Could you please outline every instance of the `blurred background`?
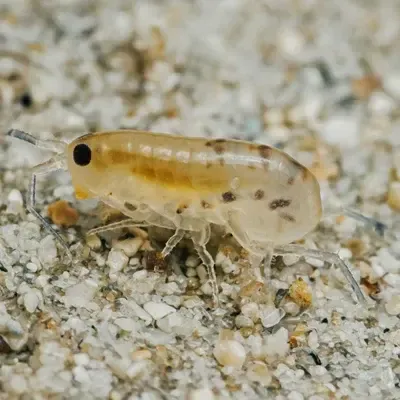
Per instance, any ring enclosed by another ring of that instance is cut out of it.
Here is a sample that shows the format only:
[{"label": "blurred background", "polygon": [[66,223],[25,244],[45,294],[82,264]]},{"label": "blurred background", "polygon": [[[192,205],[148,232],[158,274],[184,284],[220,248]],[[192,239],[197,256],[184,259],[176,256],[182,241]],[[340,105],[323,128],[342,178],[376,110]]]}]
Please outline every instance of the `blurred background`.
[{"label": "blurred background", "polygon": [[[110,264],[107,251],[97,243],[86,244],[88,261],[68,272],[53,263],[51,272],[42,265],[55,257],[39,228],[22,211],[31,166],[47,158],[46,154],[24,143],[6,140],[5,134],[11,127],[22,129],[42,139],[56,138],[69,141],[83,133],[124,128],[139,129],[184,135],[246,139],[282,148],[312,170],[319,180],[324,198],[336,199],[384,222],[397,233],[400,228],[400,2],[396,0],[219,0],[0,0],[0,227],[0,256],[14,259],[12,268],[1,271],[0,334],[0,356],[6,355],[0,368],[1,398],[58,398],[65,392],[66,398],[155,399],[253,399],[271,397],[291,400],[337,398],[399,398],[398,362],[400,298],[400,245],[395,233],[388,242],[368,235],[349,219],[327,219],[320,230],[311,235],[306,244],[338,252],[353,263],[366,292],[377,301],[377,310],[364,314],[342,293],[326,297],[317,294],[304,332],[303,344],[285,348],[296,327],[287,327],[276,336],[270,322],[237,322],[237,315],[248,317],[230,284],[223,288],[227,301],[225,313],[210,316],[201,303],[182,303],[181,294],[162,289],[143,294],[99,273]],[[58,174],[38,184],[38,201],[47,204],[61,198],[70,201],[82,216],[89,212],[87,205],[75,201],[67,174]],[[225,327],[233,330],[225,336],[242,344],[227,355],[244,364],[242,349],[247,359],[245,367],[235,372],[212,359],[212,347]],[[179,307],[173,320],[159,324],[140,307],[151,299]],[[286,277],[306,276],[310,285],[323,286],[323,279],[305,263],[293,267]],[[180,286],[198,278],[195,263],[183,260],[193,275],[176,278]],[[29,237],[26,253],[38,249],[39,259],[17,253]],[[303,323],[299,309],[287,307],[285,313]],[[16,232],[27,222],[32,225],[21,239]],[[161,356],[164,369],[154,369],[156,352]],[[126,302],[122,312],[113,300],[122,296]],[[76,238],[77,232],[69,229],[70,238]],[[130,261],[131,270],[141,266]],[[315,354],[310,351],[320,351],[322,362]],[[98,294],[94,282],[102,288]]]}]

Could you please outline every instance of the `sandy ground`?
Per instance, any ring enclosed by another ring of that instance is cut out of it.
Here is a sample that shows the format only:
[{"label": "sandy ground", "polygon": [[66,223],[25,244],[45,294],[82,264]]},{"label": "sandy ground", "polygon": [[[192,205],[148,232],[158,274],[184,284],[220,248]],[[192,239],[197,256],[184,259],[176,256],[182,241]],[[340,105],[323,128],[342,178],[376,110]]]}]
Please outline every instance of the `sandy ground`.
[{"label": "sandy ground", "polygon": [[[364,2],[345,0],[330,2],[316,0],[134,1],[10,1],[0,3],[0,251],[0,399],[189,399],[400,399],[400,215],[400,72],[400,4],[394,0]],[[67,172],[54,173],[37,181],[37,208],[45,218],[50,217],[72,251],[73,263],[69,265],[62,249],[24,206],[32,166],[47,159],[50,154],[4,135],[11,127],[28,131],[41,139],[71,140],[83,133],[120,128],[135,128],[183,135],[248,139],[282,148],[311,170],[319,180],[326,212],[337,202],[383,222],[387,228],[381,236],[358,221],[342,215],[326,215],[319,226],[302,241],[305,247],[334,252],[347,262],[368,299],[368,306],[360,305],[338,266],[307,258],[275,257],[269,285],[257,282],[241,249],[218,235],[213,239],[221,306],[213,308],[207,274],[192,248],[183,242],[164,264],[156,255],[166,239],[165,232],[133,230],[88,237],[84,232],[110,217],[109,211],[99,211],[94,201],[77,201]]]}]

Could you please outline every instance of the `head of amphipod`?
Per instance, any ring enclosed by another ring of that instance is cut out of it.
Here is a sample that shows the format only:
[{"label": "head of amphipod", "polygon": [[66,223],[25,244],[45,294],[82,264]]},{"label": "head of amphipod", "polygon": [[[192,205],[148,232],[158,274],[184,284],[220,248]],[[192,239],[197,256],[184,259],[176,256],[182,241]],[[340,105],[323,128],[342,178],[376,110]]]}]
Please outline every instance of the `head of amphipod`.
[{"label": "head of amphipod", "polygon": [[68,145],[67,156],[68,169],[71,175],[72,182],[75,192],[76,199],[86,199],[93,197],[88,187],[90,182],[96,181],[97,177],[94,176],[93,169],[93,153],[92,146],[84,141],[82,138],[79,138]]}]

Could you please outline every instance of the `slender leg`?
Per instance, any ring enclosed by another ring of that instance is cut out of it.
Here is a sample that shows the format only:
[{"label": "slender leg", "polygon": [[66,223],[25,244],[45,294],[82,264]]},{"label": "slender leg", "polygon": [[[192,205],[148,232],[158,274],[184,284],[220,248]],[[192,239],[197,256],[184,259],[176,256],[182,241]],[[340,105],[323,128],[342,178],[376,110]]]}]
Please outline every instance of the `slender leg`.
[{"label": "slender leg", "polygon": [[274,254],[281,255],[290,254],[294,254],[298,256],[310,257],[338,265],[357,296],[358,301],[364,304],[366,303],[366,298],[359,285],[355,279],[351,271],[344,261],[335,253],[319,250],[308,249],[300,245],[291,244],[287,245],[274,247]]},{"label": "slender leg", "polygon": [[169,255],[174,248],[183,238],[185,234],[184,230],[178,228],[172,236],[170,237],[161,253],[161,256],[165,258],[168,254]]},{"label": "slender leg", "polygon": [[219,305],[217,280],[215,270],[215,264],[213,259],[210,253],[206,250],[206,245],[209,240],[210,236],[210,228],[207,224],[201,231],[197,232],[191,232],[191,237],[194,247],[200,258],[206,268],[210,281],[212,288],[214,302],[216,307]]},{"label": "slender leg", "polygon": [[273,256],[273,247],[271,246],[270,245],[266,251],[265,256],[263,263],[264,281],[264,283],[266,288],[268,288],[268,297],[269,301],[268,302],[269,304],[273,304],[273,293],[271,283],[271,264]]},{"label": "slender leg", "polygon": [[266,249],[265,256],[263,263],[263,269],[264,279],[266,283],[269,282],[270,282],[271,274],[271,264],[273,256],[273,248],[274,247],[270,246]]},{"label": "slender leg", "polygon": [[379,221],[369,217],[365,216],[362,214],[345,207],[342,210],[343,214],[354,219],[359,221],[363,223],[367,226],[369,226],[375,230],[380,236],[384,236],[385,231],[387,230],[387,226],[383,223]]},{"label": "slender leg", "polygon": [[92,229],[87,232],[87,235],[89,235],[101,233],[114,230],[119,229],[130,227],[145,227],[149,226],[149,224],[145,222],[138,222],[132,219],[127,219],[125,220],[116,222],[105,225],[95,228]]},{"label": "slender leg", "polygon": [[72,255],[69,249],[67,243],[63,239],[51,226],[39,213],[35,208],[36,200],[36,173],[33,173],[32,176],[31,181],[28,188],[27,199],[27,210],[38,219],[44,228],[55,237],[57,242],[62,246],[70,261],[72,261]]}]

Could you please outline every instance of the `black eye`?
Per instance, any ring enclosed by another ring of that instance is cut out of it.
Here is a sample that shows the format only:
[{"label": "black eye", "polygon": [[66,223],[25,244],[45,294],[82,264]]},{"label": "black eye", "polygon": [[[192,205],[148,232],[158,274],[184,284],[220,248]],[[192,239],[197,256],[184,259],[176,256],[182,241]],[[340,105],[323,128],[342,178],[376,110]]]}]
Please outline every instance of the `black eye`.
[{"label": "black eye", "polygon": [[89,164],[91,160],[91,149],[85,144],[79,144],[74,148],[73,153],[73,158],[75,163],[80,166],[85,166]]}]

